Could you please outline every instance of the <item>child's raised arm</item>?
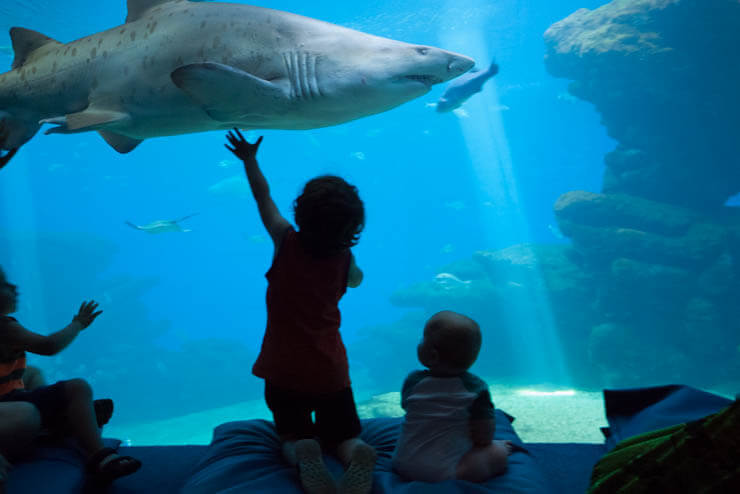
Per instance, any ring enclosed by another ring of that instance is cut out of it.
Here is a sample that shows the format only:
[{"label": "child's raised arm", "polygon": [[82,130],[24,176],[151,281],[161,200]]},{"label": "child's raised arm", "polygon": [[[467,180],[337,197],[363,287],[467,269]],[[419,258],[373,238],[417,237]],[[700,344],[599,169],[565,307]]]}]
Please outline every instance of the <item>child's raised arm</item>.
[{"label": "child's raised arm", "polygon": [[228,133],[227,138],[232,147],[225,145],[233,154],[243,161],[245,170],[250,187],[257,204],[261,219],[267,231],[270,235],[276,248],[280,245],[280,241],[291,224],[281,215],[270,194],[269,186],[258,165],[256,154],[263,137],[261,135],[254,144],[248,143],[238,129],[234,129]]},{"label": "child's raised arm", "polygon": [[74,340],[80,332],[89,326],[102,312],[94,310],[99,306],[95,301],[83,302],[77,314],[69,325],[56,332],[46,336],[28,330],[16,322],[12,322],[8,325],[2,336],[2,344],[7,347],[47,356],[54,355],[60,352]]}]

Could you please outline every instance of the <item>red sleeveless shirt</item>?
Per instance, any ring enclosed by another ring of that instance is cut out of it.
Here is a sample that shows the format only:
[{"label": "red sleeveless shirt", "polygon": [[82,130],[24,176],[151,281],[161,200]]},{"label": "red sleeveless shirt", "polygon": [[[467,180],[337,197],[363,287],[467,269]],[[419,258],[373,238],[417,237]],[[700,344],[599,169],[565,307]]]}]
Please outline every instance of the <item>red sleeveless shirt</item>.
[{"label": "red sleeveless shirt", "polygon": [[267,306],[267,326],[260,353],[252,369],[253,374],[281,388],[310,393],[327,393],[339,391],[350,386],[347,356],[339,331],[341,319],[338,303],[346,291],[351,254],[349,250],[327,258],[315,258],[301,247],[296,230],[290,228],[284,238],[271,267],[266,275],[268,285],[266,298]]}]

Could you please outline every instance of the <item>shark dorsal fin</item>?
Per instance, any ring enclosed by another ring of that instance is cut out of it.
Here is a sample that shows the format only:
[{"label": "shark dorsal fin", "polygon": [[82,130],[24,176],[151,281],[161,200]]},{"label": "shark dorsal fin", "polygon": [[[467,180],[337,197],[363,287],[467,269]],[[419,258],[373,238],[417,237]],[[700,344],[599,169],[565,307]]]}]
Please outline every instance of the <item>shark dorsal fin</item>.
[{"label": "shark dorsal fin", "polygon": [[127,4],[128,14],[126,19],[126,23],[135,21],[142,18],[145,12],[159,5],[174,1],[172,0],[127,0]]},{"label": "shark dorsal fin", "polygon": [[18,27],[12,27],[10,33],[12,44],[15,54],[15,58],[12,65],[12,69],[16,69],[26,63],[34,52],[39,49],[50,44],[57,45],[62,44],[36,31]]}]

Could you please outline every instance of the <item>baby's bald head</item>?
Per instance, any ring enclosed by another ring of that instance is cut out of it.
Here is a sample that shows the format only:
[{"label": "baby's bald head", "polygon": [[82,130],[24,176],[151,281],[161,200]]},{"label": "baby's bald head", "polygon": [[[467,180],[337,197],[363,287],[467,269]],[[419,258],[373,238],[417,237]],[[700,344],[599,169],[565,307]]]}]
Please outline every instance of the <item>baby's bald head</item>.
[{"label": "baby's bald head", "polygon": [[442,311],[433,315],[427,322],[424,329],[424,342],[432,346],[439,356],[439,363],[450,368],[465,371],[475,362],[481,348],[482,338],[479,326],[473,319],[452,311]]}]

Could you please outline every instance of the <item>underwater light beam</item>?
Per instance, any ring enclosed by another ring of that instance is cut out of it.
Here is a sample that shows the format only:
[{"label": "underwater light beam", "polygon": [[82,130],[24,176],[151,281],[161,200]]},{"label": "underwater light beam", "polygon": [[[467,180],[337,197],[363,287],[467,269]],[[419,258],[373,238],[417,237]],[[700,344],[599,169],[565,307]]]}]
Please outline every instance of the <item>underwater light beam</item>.
[{"label": "underwater light beam", "polygon": [[[523,243],[529,239],[529,224],[521,206],[508,143],[503,123],[495,78],[484,87],[483,91],[466,102],[467,116],[458,119],[469,153],[470,160],[479,188],[478,204],[482,211],[482,221],[485,226],[486,249],[501,248],[500,239],[514,237]],[[502,315],[508,328],[517,328],[510,336],[516,351],[521,353],[514,360],[520,365],[518,374],[525,378],[561,383],[569,383],[570,379],[565,366],[563,353],[557,332],[550,302],[541,271],[536,268],[525,286],[526,296],[507,305],[508,313]],[[447,46],[465,47],[468,52],[477,54],[486,66],[494,58],[490,53],[490,41],[484,38],[485,27],[467,24],[464,30],[447,30],[440,32],[439,39]],[[447,9],[457,7],[456,3],[448,2]],[[485,203],[491,207],[481,206]]]}]

